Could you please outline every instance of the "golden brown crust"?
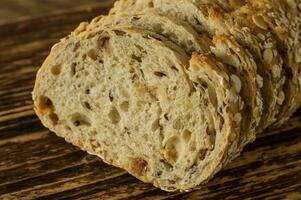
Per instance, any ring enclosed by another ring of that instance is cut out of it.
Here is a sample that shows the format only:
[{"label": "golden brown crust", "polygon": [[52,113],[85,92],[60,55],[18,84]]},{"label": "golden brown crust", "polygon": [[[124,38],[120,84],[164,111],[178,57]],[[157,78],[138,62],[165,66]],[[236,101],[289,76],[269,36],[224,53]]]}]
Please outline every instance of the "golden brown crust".
[{"label": "golden brown crust", "polygon": [[300,21],[300,10],[298,10],[297,1],[293,0],[288,1],[284,0],[255,0],[253,1],[249,1],[247,5],[242,9],[251,10],[257,13],[258,17],[260,15],[263,22],[276,37],[277,43],[280,47],[282,55],[284,59],[284,64],[286,72],[286,81],[284,90],[285,94],[285,101],[283,105],[280,109],[275,126],[281,126],[300,106],[300,88],[301,86],[300,81],[301,67],[300,58],[301,52],[299,51],[301,44],[301,40],[300,36],[301,32]]},{"label": "golden brown crust", "polygon": [[237,10],[231,14],[235,20],[240,25],[237,27],[242,29],[242,32],[247,33],[245,38],[251,38],[246,40],[246,45],[250,50],[256,59],[259,66],[259,72],[263,78],[263,86],[262,90],[264,103],[264,110],[261,123],[257,129],[257,132],[260,132],[276,121],[275,116],[279,113],[279,108],[283,102],[283,87],[285,79],[285,76],[283,68],[283,60],[280,55],[279,48],[280,47],[277,43],[275,38],[267,28],[267,26],[258,13],[251,9],[247,10],[246,7]]}]

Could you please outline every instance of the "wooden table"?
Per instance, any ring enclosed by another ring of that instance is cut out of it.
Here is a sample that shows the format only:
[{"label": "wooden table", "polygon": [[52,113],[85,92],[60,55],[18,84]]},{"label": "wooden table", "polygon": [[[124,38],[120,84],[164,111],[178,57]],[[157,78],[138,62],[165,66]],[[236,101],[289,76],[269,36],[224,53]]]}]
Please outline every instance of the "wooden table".
[{"label": "wooden table", "polygon": [[81,7],[81,8],[98,4],[104,0],[0,0],[0,24],[8,23],[15,20],[16,18],[20,18],[37,17],[55,11],[72,9],[77,7]]},{"label": "wooden table", "polygon": [[37,70],[49,52],[51,46],[77,26],[79,22],[90,19],[95,16],[106,12],[112,4],[110,0],[106,0],[88,9],[75,9],[42,17],[20,21],[0,26],[0,199],[118,199],[122,198],[133,199],[261,199],[289,199],[294,200],[301,199],[301,110],[283,127],[277,130],[268,131],[260,135],[256,142],[248,146],[241,156],[220,173],[208,184],[201,189],[188,193],[167,193],[155,188],[149,184],[142,183],[122,170],[105,164],[99,158],[90,155],[67,143],[43,127],[33,111],[32,106],[31,94]]}]

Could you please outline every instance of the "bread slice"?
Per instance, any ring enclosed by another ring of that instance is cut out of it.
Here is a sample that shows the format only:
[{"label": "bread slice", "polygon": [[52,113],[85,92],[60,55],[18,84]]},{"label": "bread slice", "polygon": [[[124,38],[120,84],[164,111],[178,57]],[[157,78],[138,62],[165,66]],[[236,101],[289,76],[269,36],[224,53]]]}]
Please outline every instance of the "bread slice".
[{"label": "bread slice", "polygon": [[[154,32],[158,34],[163,35],[175,43],[180,45],[186,52],[191,54],[192,51],[199,52],[204,54],[204,52],[209,52],[208,48],[211,46],[214,46],[206,34],[201,34],[201,39],[197,36],[198,34],[188,25],[184,22],[179,22],[175,19],[171,17],[164,16],[152,11],[141,14],[137,14],[125,15],[127,14],[112,15],[108,17],[104,17],[100,22],[101,25],[106,26],[127,26],[133,26],[136,28],[147,30]],[[242,82],[238,77],[243,75],[242,73],[238,74],[236,69],[229,65],[225,65],[222,70],[229,73],[226,74],[232,74],[231,84],[239,84],[241,88],[238,93],[246,98],[243,99],[247,101],[249,100],[250,93],[249,89],[244,86],[241,86]],[[244,108],[244,102],[240,98],[239,105],[242,113],[235,110],[232,113],[236,113],[236,117],[243,115],[249,115],[249,111]],[[225,55],[220,55],[219,58],[211,54],[211,60],[215,60],[217,62],[225,59]],[[236,45],[226,36],[223,36],[224,39],[219,41],[227,41],[231,43],[232,47]],[[227,52],[227,56],[232,60],[238,58],[229,52]],[[233,158],[239,155],[242,148],[241,147],[235,151],[235,154],[233,154]],[[247,134],[243,134],[246,138],[244,144],[250,141],[250,140]],[[238,131],[237,136],[238,140],[241,140],[240,136]],[[249,85],[244,79],[244,85]],[[238,63],[236,67],[240,67]]]},{"label": "bread slice", "polygon": [[263,106],[262,119],[256,129],[255,133],[261,132],[270,125],[275,122],[275,117],[279,110],[280,105],[283,103],[284,96],[283,87],[285,79],[284,72],[282,69],[283,61],[278,51],[275,38],[267,31],[258,26],[253,22],[254,20],[251,21],[243,14],[232,13],[232,15],[225,13],[217,5],[199,5],[203,13],[207,13],[207,21],[211,22],[212,25],[217,33],[227,33],[233,36],[236,41],[251,52],[257,65],[257,72],[260,76],[257,80],[259,84],[258,85],[261,90],[263,101]]},{"label": "bread slice", "polygon": [[257,75],[255,70],[250,70],[254,67],[256,67],[256,63],[251,59],[250,53],[246,51],[236,43],[236,41],[224,35],[214,37],[213,41],[215,45],[212,49],[213,53],[224,62],[230,66],[235,68],[236,72],[238,73],[238,77],[241,77],[242,81],[242,96],[245,103],[244,107],[244,111],[242,129],[240,140],[241,145],[240,145],[239,152],[247,144],[255,140],[255,130],[258,125],[260,121],[261,112],[262,108],[262,103],[260,97],[260,91],[257,85],[256,77]]},{"label": "bread slice", "polygon": [[[241,134],[241,148],[248,143],[255,140],[256,129],[259,124],[263,106],[261,93],[259,89],[263,78],[257,74],[257,66],[252,55],[243,47],[235,41],[235,38],[228,37],[229,33],[225,26],[222,26],[221,23],[215,24],[205,9],[200,9],[204,6],[209,6],[214,4],[203,1],[177,0],[138,0],[133,2],[129,1],[121,1],[115,5],[117,7],[112,9],[111,13],[121,13],[128,12],[132,13],[142,11],[155,9],[162,15],[169,16],[173,16],[188,23],[201,35],[205,34],[212,38],[212,37],[216,36],[214,42],[216,47],[212,50],[220,60],[231,67],[236,69],[243,82],[242,98],[246,104],[244,108],[244,115]],[[227,21],[232,20],[232,18],[223,18],[220,20]],[[228,35],[215,36],[223,32]],[[229,15],[223,15],[226,17]]]},{"label": "bread slice", "polygon": [[[183,29],[183,26],[178,26],[182,24],[186,25],[184,27],[190,27],[183,22],[181,24],[177,25],[173,22],[172,18],[163,15],[153,14],[149,14],[155,12],[146,12],[146,14],[140,15],[134,15],[135,20],[133,21],[133,15],[126,15],[122,14],[118,16],[119,15],[112,15],[102,20],[103,24],[112,24],[112,21],[119,26],[122,25],[127,25],[131,24],[135,26],[143,29],[147,29],[163,35],[169,38],[174,42],[178,44],[194,44],[192,49],[186,45],[181,45],[185,49],[190,49],[193,51],[204,52],[210,45],[207,38],[206,34],[199,34],[206,39],[199,40],[195,32],[189,28],[190,32],[184,31],[178,31]],[[227,38],[227,36],[223,36],[218,45],[217,49],[221,48],[225,51],[216,54],[219,55],[220,60],[226,60],[225,57],[230,58],[229,60],[237,59],[236,55],[234,55],[229,51],[225,50],[225,48],[221,47],[221,43],[225,43],[225,47],[229,45],[223,41],[228,41],[232,49],[237,44],[231,41],[233,40]],[[233,156],[234,158],[239,154],[242,149],[244,145],[255,139],[255,133],[251,134],[247,131],[250,125],[248,124],[244,124],[242,137],[240,139],[242,144],[239,145],[240,147]],[[249,85],[248,80],[244,80],[244,85],[241,91],[244,101],[248,102],[252,93],[256,90],[254,89],[250,91],[248,87]],[[250,116],[249,113],[250,111],[245,108],[243,112],[245,116]],[[244,65],[248,68],[248,64],[244,63],[236,63],[236,68],[241,67],[238,65]],[[235,73],[235,69],[231,66],[227,66],[233,73]],[[241,77],[245,75],[241,70],[238,71],[242,72],[237,75]],[[247,117],[245,117],[246,121],[252,121]],[[195,37],[190,37],[191,33],[195,33],[192,35]],[[195,38],[193,39],[188,40],[188,38]],[[256,77],[253,73],[251,76]],[[237,53],[241,55],[244,53]],[[155,28],[162,27],[159,29]],[[256,130],[254,128],[253,132]]]},{"label": "bread slice", "polygon": [[268,0],[255,0],[253,1],[249,1],[247,5],[241,8],[242,12],[247,13],[246,17],[259,20],[261,25],[265,28],[270,30],[272,34],[276,36],[275,38],[278,45],[280,45],[280,54],[284,59],[284,65],[286,73],[286,81],[284,91],[285,95],[280,96],[280,99],[285,98],[284,102],[276,118],[276,122],[274,126],[279,127],[300,107],[301,93],[300,89],[301,85],[300,79],[301,59],[301,48],[300,37],[301,31],[300,24],[300,8],[298,8],[298,2],[300,6],[300,1]]},{"label": "bread slice", "polygon": [[136,14],[132,13],[129,15],[125,13],[103,17],[99,22],[100,26],[109,27],[113,26],[134,27],[140,29],[151,31],[158,34],[163,36],[169,39],[176,44],[181,47],[190,55],[194,52],[198,52],[203,53],[210,51],[210,46],[212,46],[212,42],[210,38],[205,35],[199,35],[190,25],[185,22],[171,16],[167,16],[161,15],[153,10],[137,13]]},{"label": "bread slice", "polygon": [[[211,100],[210,102],[216,102],[214,106],[217,113],[223,113],[222,111],[224,108],[226,112],[232,113],[235,125],[235,133],[236,137],[235,142],[233,146],[228,153],[230,159],[233,156],[238,156],[238,154],[234,155],[237,151],[237,146],[241,136],[240,133],[242,128],[241,124],[243,120],[241,119],[245,116],[244,109],[244,104],[245,106],[244,98],[242,98],[244,87],[244,81],[239,75],[235,69],[228,65],[222,63],[218,57],[212,53],[208,53],[204,54],[193,53],[190,62],[190,66],[188,72],[190,78],[193,82],[194,86],[203,90],[207,87],[209,96]],[[206,81],[204,86],[204,80]]]},{"label": "bread slice", "polygon": [[[191,68],[188,62],[189,58],[183,50],[165,38],[150,31],[126,28],[109,28],[95,27],[88,30],[87,24],[82,24],[72,35],[53,47],[52,51],[37,74],[37,79],[33,93],[33,98],[36,112],[44,125],[66,140],[86,151],[99,156],[106,162],[125,169],[138,178],[146,182],[151,182],[156,186],[168,191],[183,190],[188,190],[211,178],[222,166],[235,149],[236,142],[241,123],[239,90],[241,86],[240,79],[219,69],[224,65],[210,61],[209,57],[195,55],[191,61]],[[231,80],[235,83],[233,87]]]},{"label": "bread slice", "polygon": [[250,14],[251,9],[246,12],[244,9],[239,9],[232,13],[232,16],[236,24],[232,24],[230,31],[237,39],[240,43],[247,47],[254,56],[258,65],[259,74],[263,77],[263,86],[262,88],[263,92],[264,112],[263,110],[262,120],[258,128],[257,127],[257,132],[261,132],[276,121],[276,116],[279,112],[279,107],[283,104],[284,100],[284,94],[283,89],[285,81],[285,73],[283,65],[283,60],[279,51],[280,47],[277,43],[275,38],[270,31],[260,24],[260,18],[252,17],[248,17],[255,14],[253,10]]}]

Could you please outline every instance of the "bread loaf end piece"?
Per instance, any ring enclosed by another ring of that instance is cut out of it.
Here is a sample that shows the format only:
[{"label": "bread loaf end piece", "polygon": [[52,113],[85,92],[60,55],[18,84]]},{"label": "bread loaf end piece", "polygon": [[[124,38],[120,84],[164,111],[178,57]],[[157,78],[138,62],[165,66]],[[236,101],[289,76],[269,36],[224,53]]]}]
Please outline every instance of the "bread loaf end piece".
[{"label": "bread loaf end piece", "polygon": [[[225,110],[217,112],[213,99],[218,99],[217,104],[221,107],[224,96],[220,94],[216,97],[205,88],[201,89],[195,87],[188,72],[188,59],[184,51],[163,37],[150,32],[131,29],[92,29],[88,31],[84,29],[77,31],[54,47],[38,73],[33,95],[35,110],[44,125],[69,142],[87,151],[100,157],[106,162],[125,169],[138,178],[146,182],[151,182],[156,186],[168,191],[183,190],[188,190],[206,181],[216,173],[227,159],[229,148],[235,148],[236,127],[232,113]],[[236,118],[238,125],[240,119]]]}]

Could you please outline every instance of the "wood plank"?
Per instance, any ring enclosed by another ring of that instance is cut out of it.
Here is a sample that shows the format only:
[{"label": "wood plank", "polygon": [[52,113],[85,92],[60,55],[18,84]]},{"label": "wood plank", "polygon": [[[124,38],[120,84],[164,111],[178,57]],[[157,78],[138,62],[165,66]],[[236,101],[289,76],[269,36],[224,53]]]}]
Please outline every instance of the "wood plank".
[{"label": "wood plank", "polygon": [[16,19],[23,17],[37,17],[43,15],[48,14],[54,11],[61,10],[73,9],[79,6],[83,7],[86,6],[92,6],[100,3],[102,1],[96,0],[42,0],[44,1],[38,0],[32,0],[28,1],[20,0],[1,0],[0,15],[0,24],[7,23],[8,23]]},{"label": "wood plank", "polygon": [[51,46],[61,38],[66,35],[77,26],[79,22],[87,20],[107,11],[113,1],[102,1],[102,5],[95,6],[88,10],[84,9],[76,9],[69,12],[61,12],[39,18],[18,21],[11,24],[0,26],[0,179],[0,199],[119,199],[123,198],[132,199],[260,199],[301,199],[301,111],[297,112],[294,117],[281,128],[267,131],[259,135],[255,143],[248,145],[243,154],[221,172],[208,184],[197,190],[187,193],[168,193],[155,188],[149,184],[142,183],[122,170],[105,164],[99,158],[90,155],[67,143],[44,128],[32,110],[31,92],[33,87],[35,75],[39,67],[49,52]]},{"label": "wood plank", "polygon": [[[0,166],[0,170],[3,174],[0,177],[0,188],[5,188],[7,192],[15,198],[21,198],[23,195],[35,197],[40,197],[42,195],[48,198],[58,199],[63,198],[114,197],[131,197],[135,199],[148,196],[152,198],[155,196],[162,198],[170,195],[166,193],[154,188],[148,184],[142,183],[129,175],[127,175],[121,170],[102,163],[100,159],[80,151],[77,148],[67,144],[52,134],[38,141],[21,144],[20,151],[12,152],[15,148],[15,144],[10,144],[4,148],[10,149],[11,154],[10,156],[14,157],[21,151],[25,157],[20,160],[14,159],[15,164],[21,164],[9,169],[3,170]],[[260,138],[256,143],[249,145],[241,157],[217,175],[216,179],[211,182],[200,190],[187,194],[182,194],[176,193],[171,195],[185,197],[193,197],[197,195],[208,198],[219,199],[221,195],[234,193],[233,199],[237,198],[246,194],[252,197],[255,190],[259,197],[266,194],[267,190],[278,188],[279,192],[275,194],[291,190],[293,187],[299,188],[300,184],[301,164],[301,154],[300,150],[301,140],[301,127],[292,131],[284,132],[276,136],[271,135]],[[47,149],[50,155],[40,150],[48,143]],[[27,160],[27,155],[33,155],[33,160]],[[18,181],[10,181],[10,177],[16,177]],[[38,160],[41,158],[37,155],[43,155],[44,160]],[[78,170],[81,172],[74,175],[74,170]],[[24,151],[21,147],[26,148],[32,148]],[[103,170],[107,170],[106,173],[111,173],[109,177]],[[3,152],[3,147],[1,147],[0,152]],[[38,191],[39,195],[33,196]],[[57,191],[59,187],[63,191]],[[279,165],[282,161],[285,164]],[[83,165],[87,166],[83,170]],[[6,159],[13,160],[11,157]],[[100,179],[102,176],[105,180]],[[0,194],[4,192],[0,190]],[[263,179],[265,184],[262,184]]]}]

